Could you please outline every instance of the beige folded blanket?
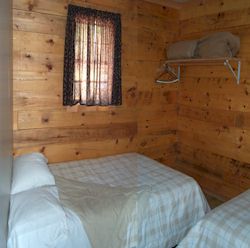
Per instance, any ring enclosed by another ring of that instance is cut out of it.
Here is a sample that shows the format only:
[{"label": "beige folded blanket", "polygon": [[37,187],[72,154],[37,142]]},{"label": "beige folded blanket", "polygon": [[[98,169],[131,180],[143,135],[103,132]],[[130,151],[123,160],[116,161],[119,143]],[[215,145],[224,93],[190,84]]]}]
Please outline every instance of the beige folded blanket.
[{"label": "beige folded blanket", "polygon": [[195,57],[204,58],[233,57],[239,52],[240,46],[240,37],[236,36],[229,32],[219,32],[210,35],[199,40],[195,54]]},{"label": "beige folded blanket", "polygon": [[167,51],[167,58],[170,60],[178,59],[201,58],[213,58],[230,57],[234,57],[239,52],[240,46],[240,38],[237,36],[229,32],[217,32],[219,33],[214,33],[199,40],[195,40],[183,41],[177,42],[170,45]]},{"label": "beige folded blanket", "polygon": [[[55,177],[57,186],[59,190],[60,198],[64,206],[74,211],[80,218],[92,246],[96,248],[110,248],[127,247],[126,233],[133,227],[135,227],[145,219],[143,209],[148,205],[148,201],[150,192],[150,187],[148,186],[130,188],[118,187],[112,187],[90,183],[84,183],[66,179],[59,176]],[[139,234],[138,237],[133,237],[139,241]]]},{"label": "beige folded blanket", "polygon": [[188,41],[182,41],[174,43],[170,45],[167,51],[167,57],[169,60],[180,59],[187,59],[192,58],[195,56],[195,52],[197,45],[197,41],[195,40],[190,40]]}]

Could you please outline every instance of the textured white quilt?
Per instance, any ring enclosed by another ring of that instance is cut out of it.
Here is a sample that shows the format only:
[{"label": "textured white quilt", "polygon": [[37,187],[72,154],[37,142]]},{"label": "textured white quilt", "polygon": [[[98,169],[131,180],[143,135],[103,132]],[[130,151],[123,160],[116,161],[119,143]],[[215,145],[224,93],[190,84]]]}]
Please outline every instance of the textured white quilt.
[{"label": "textured white quilt", "polygon": [[178,247],[183,248],[249,248],[250,246],[250,189],[237,197],[226,203],[214,209],[195,225],[188,234]]},{"label": "textured white quilt", "polygon": [[[144,156],[135,153],[131,153],[95,159],[91,159],[58,164],[54,164],[50,167],[54,175],[79,182],[99,185],[105,187],[121,187],[129,189],[143,187],[141,188],[149,187],[151,190],[146,202],[142,207],[138,200],[137,211],[130,211],[138,214],[137,222],[128,222],[125,233],[122,238],[124,244],[124,248],[152,248],[173,247],[181,241],[190,229],[194,225],[209,211],[209,207],[205,198],[200,188],[194,179],[172,169]],[[106,232],[102,225],[100,225],[103,236],[110,234],[110,230]],[[101,217],[102,212],[97,210],[96,215]],[[108,206],[102,211],[109,211]],[[79,216],[83,214],[80,212],[75,212]],[[138,217],[143,212],[143,218]],[[87,228],[84,233],[88,233]]]}]

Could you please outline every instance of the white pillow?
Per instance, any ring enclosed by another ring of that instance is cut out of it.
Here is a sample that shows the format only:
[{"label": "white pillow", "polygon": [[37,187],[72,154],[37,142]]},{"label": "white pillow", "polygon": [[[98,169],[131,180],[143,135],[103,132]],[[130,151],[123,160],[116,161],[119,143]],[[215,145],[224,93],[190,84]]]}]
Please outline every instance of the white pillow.
[{"label": "white pillow", "polygon": [[48,160],[43,154],[39,153],[29,153],[31,154],[22,155],[18,157],[14,160],[13,169],[13,174],[12,183],[11,194],[15,194],[30,189],[47,185],[55,185],[55,181],[54,177],[51,173],[47,165]]},{"label": "white pillow", "polygon": [[21,192],[11,196],[10,206],[9,223],[8,248],[19,247],[33,248],[34,247],[38,248],[45,247],[65,247],[61,245],[67,236],[67,224],[65,211],[58,198],[58,194],[56,186],[45,186]]}]

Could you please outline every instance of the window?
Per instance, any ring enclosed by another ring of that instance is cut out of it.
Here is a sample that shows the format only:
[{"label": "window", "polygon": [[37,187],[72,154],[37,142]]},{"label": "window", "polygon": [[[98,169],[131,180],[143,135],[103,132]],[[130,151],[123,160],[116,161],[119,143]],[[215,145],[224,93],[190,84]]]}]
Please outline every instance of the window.
[{"label": "window", "polygon": [[121,24],[120,15],[112,13],[75,6],[69,5],[67,21],[65,43],[64,66],[63,104],[64,105],[73,105],[78,104],[91,106],[96,105],[106,106],[107,105],[120,105],[122,100],[121,93]]}]

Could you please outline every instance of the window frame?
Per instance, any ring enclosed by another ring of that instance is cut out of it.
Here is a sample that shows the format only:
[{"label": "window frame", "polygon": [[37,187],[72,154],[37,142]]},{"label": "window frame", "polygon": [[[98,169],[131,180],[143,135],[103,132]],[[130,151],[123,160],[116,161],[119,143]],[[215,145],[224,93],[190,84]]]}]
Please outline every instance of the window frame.
[{"label": "window frame", "polygon": [[[98,106],[121,105],[122,103],[121,74],[121,18],[120,14],[87,8],[73,5],[68,5],[68,14],[67,18],[65,39],[64,62],[63,91],[63,106],[72,106],[77,104],[89,106]],[[74,96],[74,79],[75,57],[75,36],[76,28],[75,19],[80,16],[85,16],[97,18],[102,18],[106,20],[112,21],[115,29],[114,36],[114,47],[113,70],[113,75],[112,90],[111,103],[106,105],[100,104],[91,104],[91,105],[87,103],[83,104],[80,99],[75,101]]]}]

